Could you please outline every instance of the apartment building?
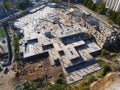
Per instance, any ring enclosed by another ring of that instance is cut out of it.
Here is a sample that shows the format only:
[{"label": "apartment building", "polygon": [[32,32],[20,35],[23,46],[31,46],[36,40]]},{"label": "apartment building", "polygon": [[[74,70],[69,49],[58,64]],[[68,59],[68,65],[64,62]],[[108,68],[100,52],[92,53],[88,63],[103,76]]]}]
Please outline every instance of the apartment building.
[{"label": "apartment building", "polygon": [[120,0],[107,0],[106,3],[106,8],[112,9],[113,10],[117,12],[120,12]]}]

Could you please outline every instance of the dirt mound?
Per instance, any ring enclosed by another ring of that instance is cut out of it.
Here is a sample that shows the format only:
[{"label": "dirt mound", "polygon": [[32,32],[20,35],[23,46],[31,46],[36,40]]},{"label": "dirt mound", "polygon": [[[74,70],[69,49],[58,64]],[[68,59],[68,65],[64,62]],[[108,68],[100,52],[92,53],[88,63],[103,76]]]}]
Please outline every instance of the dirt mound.
[{"label": "dirt mound", "polygon": [[104,78],[102,78],[95,82],[91,84],[90,89],[91,90],[103,90],[111,84],[116,78],[114,71],[113,73],[111,73],[107,74]]}]

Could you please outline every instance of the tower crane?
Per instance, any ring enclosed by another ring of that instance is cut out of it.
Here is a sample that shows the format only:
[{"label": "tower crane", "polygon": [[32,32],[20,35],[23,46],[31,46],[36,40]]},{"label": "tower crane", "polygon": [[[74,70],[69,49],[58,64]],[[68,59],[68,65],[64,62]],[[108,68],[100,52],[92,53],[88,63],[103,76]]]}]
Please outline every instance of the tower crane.
[{"label": "tower crane", "polygon": [[68,13],[70,19],[70,0],[68,0]]}]

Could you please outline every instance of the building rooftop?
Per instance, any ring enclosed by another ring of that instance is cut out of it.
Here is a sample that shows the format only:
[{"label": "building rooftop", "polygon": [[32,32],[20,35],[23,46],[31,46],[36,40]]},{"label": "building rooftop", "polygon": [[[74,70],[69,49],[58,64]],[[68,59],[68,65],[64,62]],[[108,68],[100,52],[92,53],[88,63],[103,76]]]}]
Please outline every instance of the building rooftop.
[{"label": "building rooftop", "polygon": [[93,59],[93,58],[87,51],[83,50],[81,51],[79,51],[79,53],[83,59],[85,61]]},{"label": "building rooftop", "polygon": [[68,58],[70,60],[74,59],[79,57],[79,54],[78,53],[72,45],[66,45],[68,46],[64,46],[63,49],[65,54]]},{"label": "building rooftop", "polygon": [[88,75],[95,72],[99,71],[101,69],[99,65],[98,64],[95,64],[91,65],[85,68],[77,70],[67,75],[66,74],[66,79],[69,85],[70,84],[76,82],[77,82],[83,79]]},{"label": "building rooftop", "polygon": [[56,36],[60,38],[66,37],[72,35],[81,33],[86,32],[87,32],[87,29],[83,27],[82,27],[78,24],[74,24],[74,26],[60,29],[61,30],[57,30],[55,33]]}]

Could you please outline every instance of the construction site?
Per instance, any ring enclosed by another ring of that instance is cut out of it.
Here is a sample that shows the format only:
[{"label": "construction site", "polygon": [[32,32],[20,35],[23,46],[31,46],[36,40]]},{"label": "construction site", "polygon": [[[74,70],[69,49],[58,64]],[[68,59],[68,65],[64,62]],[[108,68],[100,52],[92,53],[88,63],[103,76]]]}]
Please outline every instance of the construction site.
[{"label": "construction site", "polygon": [[[64,74],[65,77],[68,84],[71,84],[79,81],[83,79],[87,76],[91,74],[94,74],[100,70],[101,68],[97,62],[96,62],[95,58],[99,53],[101,49],[108,37],[112,36],[111,35],[114,31],[111,30],[104,25],[96,19],[81,10],[77,7],[70,7],[70,2],[68,2],[68,6],[60,5],[55,4],[57,3],[48,3],[47,5],[43,5],[33,9],[28,12],[30,13],[26,15],[20,18],[19,18],[13,22],[11,27],[16,33],[19,37],[20,39],[19,44],[20,42],[20,60],[30,62],[27,64],[25,64],[25,66],[21,73],[20,79],[25,80],[33,80],[41,77],[47,75],[48,79],[49,77],[54,81],[60,74]],[[105,33],[106,31],[106,35],[104,35]],[[99,40],[98,42],[98,38],[99,36]],[[96,36],[93,35],[96,34]]]}]

